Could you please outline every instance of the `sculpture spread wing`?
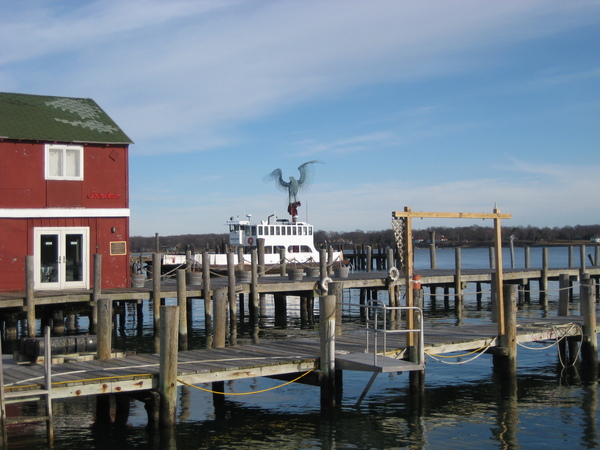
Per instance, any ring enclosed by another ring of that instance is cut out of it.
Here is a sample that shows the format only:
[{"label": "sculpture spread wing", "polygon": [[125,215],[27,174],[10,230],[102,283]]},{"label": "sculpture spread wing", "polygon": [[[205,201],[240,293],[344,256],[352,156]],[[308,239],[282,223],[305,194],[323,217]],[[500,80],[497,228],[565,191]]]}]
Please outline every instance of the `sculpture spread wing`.
[{"label": "sculpture spread wing", "polygon": [[308,162],[304,163],[298,167],[298,169],[300,173],[300,177],[298,181],[298,187],[301,188],[305,183],[309,183],[311,176],[311,171],[309,167],[309,165],[317,163],[322,163],[321,161],[317,160],[313,160]]},{"label": "sculpture spread wing", "polygon": [[290,185],[290,183],[283,180],[282,173],[281,169],[278,168],[273,171],[269,174],[264,177],[264,181],[267,182],[274,180],[278,181],[278,186],[285,188],[288,188]]}]

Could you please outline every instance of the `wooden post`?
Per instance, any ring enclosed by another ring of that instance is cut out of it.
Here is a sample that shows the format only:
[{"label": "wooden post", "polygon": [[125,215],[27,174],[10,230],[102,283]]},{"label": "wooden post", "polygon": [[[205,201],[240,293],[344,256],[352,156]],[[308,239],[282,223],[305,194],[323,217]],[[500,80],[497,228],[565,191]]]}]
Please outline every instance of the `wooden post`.
[{"label": "wooden post", "polygon": [[187,292],[185,279],[186,269],[177,269],[177,303],[179,307],[179,333],[178,335],[179,349],[183,351],[188,350],[187,303]]},{"label": "wooden post", "polygon": [[581,274],[580,287],[580,312],[584,319],[583,332],[581,346],[582,360],[589,366],[598,366],[598,343],[596,331],[596,320],[595,305],[596,301],[595,290],[595,280],[590,278],[588,273]]},{"label": "wooden post", "polygon": [[212,335],[213,313],[213,308],[211,294],[210,261],[210,256],[207,250],[202,253],[202,261],[203,283],[202,289],[204,301],[205,321],[205,330],[207,338]]},{"label": "wooden post", "polygon": [[526,269],[530,268],[530,247],[525,247],[524,250],[524,266]]},{"label": "wooden post", "polygon": [[327,271],[329,277],[333,274],[333,248],[330,246],[328,246],[327,251]]},{"label": "wooden post", "polygon": [[237,320],[236,318],[237,314],[236,291],[235,264],[234,266],[234,254],[231,252],[227,252],[227,263],[228,285],[228,298],[230,318],[231,324],[235,324]]},{"label": "wooden post", "polygon": [[[506,333],[504,319],[504,314],[505,310],[504,305],[503,280],[502,242],[501,225],[501,218],[495,218],[494,221],[495,242],[494,240],[495,256],[495,264],[496,276],[495,280],[496,284],[496,298],[498,309],[498,327],[499,335],[503,335]],[[501,210],[495,208],[493,213],[499,214]]]},{"label": "wooden post", "polygon": [[490,269],[495,269],[496,265],[495,262],[495,250],[493,246],[489,248],[489,261]]},{"label": "wooden post", "polygon": [[367,245],[366,250],[366,272],[370,272],[372,271],[373,263],[373,256],[372,247]]},{"label": "wooden post", "polygon": [[227,288],[221,287],[215,289],[213,295],[214,300],[213,304],[214,308],[214,337],[213,344],[215,348],[225,347],[227,326]]},{"label": "wooden post", "polygon": [[98,301],[101,295],[102,287],[102,254],[96,253],[93,260],[94,276],[93,288],[92,297],[92,301],[90,307],[91,312],[89,319],[89,331],[91,334],[95,334],[97,325],[98,318],[98,314],[97,310],[98,306]]},{"label": "wooden post", "polygon": [[257,241],[258,266],[258,270],[259,276],[265,276],[265,239],[263,238],[258,238]]},{"label": "wooden post", "polygon": [[161,264],[162,258],[160,253],[153,253],[152,257],[153,261],[152,267],[153,271],[153,292],[152,296],[153,302],[153,319],[155,337],[159,333],[160,325],[160,317],[161,295]]},{"label": "wooden post", "polygon": [[320,354],[321,384],[321,407],[325,410],[329,410],[335,407],[336,400],[335,393],[335,352],[336,316],[336,296],[332,295],[320,296],[319,302],[320,316]]},{"label": "wooden post", "polygon": [[287,272],[286,261],[286,252],[285,248],[281,248],[279,249],[280,259],[280,275],[282,276],[286,276]]},{"label": "wooden post", "polygon": [[432,269],[436,269],[437,267],[436,252],[436,232],[434,231],[430,231],[430,267]]},{"label": "wooden post", "polygon": [[516,377],[517,371],[517,357],[516,326],[517,325],[516,316],[517,286],[513,284],[508,284],[504,286],[504,307],[505,333],[500,336],[500,344],[503,354],[494,354],[493,359],[494,369],[505,377],[510,378]]},{"label": "wooden post", "polygon": [[98,324],[97,347],[97,359],[110,359],[112,351],[113,314],[112,307],[112,299],[102,298],[98,302]]},{"label": "wooden post", "polygon": [[395,266],[394,259],[394,249],[392,248],[388,248],[387,251],[387,266],[388,270]]},{"label": "wooden post", "polygon": [[569,292],[570,282],[568,274],[559,274],[559,289],[558,312],[558,316],[569,316]]},{"label": "wooden post", "polygon": [[580,273],[585,273],[587,268],[586,264],[586,246],[581,244],[580,249]]},{"label": "wooden post", "polygon": [[342,335],[342,308],[341,304],[343,300],[343,282],[330,282],[328,286],[328,292],[336,298],[336,306],[335,310],[336,318],[335,316],[336,331],[336,335]]},{"label": "wooden post", "polygon": [[325,278],[330,274],[328,274],[327,263],[327,250],[325,249],[320,249],[319,252],[319,260],[320,274],[320,278],[321,280]]},{"label": "wooden post", "polygon": [[540,281],[540,290],[539,303],[545,307],[547,307],[547,301],[548,279],[548,269],[549,265],[548,252],[548,248],[544,246],[542,256],[543,254],[543,260],[541,276]]},{"label": "wooden post", "polygon": [[463,310],[463,295],[462,291],[461,268],[461,250],[458,246],[455,250],[455,278],[454,282],[455,288],[455,311],[459,311],[459,312]]},{"label": "wooden post", "polygon": [[164,427],[175,425],[176,421],[177,393],[177,382],[178,340],[177,336],[179,327],[177,322],[179,317],[179,306],[162,306],[160,326],[160,358],[159,381],[158,391],[161,397],[160,405],[159,420],[160,425]]},{"label": "wooden post", "polygon": [[[569,316],[569,297],[570,280],[568,274],[559,274],[559,289],[558,312],[557,311],[558,316]],[[567,361],[567,339],[561,339],[558,343],[558,348],[560,355],[562,361]]]},{"label": "wooden post", "polygon": [[257,320],[259,315],[259,303],[258,280],[259,269],[258,258],[258,252],[256,248],[251,249],[251,279],[250,292],[249,305],[251,320],[254,324]]},{"label": "wooden post", "polygon": [[36,336],[35,316],[35,307],[34,284],[34,259],[32,255],[26,255],[26,305],[28,337],[33,338]]},{"label": "wooden post", "polygon": [[[409,388],[411,392],[411,395],[417,395],[418,401],[422,401],[425,387],[425,373],[424,369],[419,371],[409,371]],[[419,361],[421,353],[420,340],[416,339],[414,341],[414,345],[409,348],[409,361],[416,363],[423,363],[423,361]],[[424,302],[424,293],[423,289],[414,289],[414,306],[423,310]],[[415,329],[420,328],[422,319],[423,319],[422,314],[420,314],[415,316]]]},{"label": "wooden post", "polygon": [[154,253],[160,253],[160,244],[159,233],[155,233],[155,249]]}]

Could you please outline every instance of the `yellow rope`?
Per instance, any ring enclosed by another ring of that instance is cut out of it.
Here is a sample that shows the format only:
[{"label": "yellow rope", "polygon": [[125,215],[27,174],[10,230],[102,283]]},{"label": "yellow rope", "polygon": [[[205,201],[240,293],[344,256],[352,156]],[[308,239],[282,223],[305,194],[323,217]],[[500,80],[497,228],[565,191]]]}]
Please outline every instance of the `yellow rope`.
[{"label": "yellow rope", "polygon": [[472,351],[468,353],[457,355],[446,356],[433,353],[425,352],[427,355],[439,357],[444,358],[457,358],[471,355],[472,354],[479,352],[491,345],[488,344],[484,346]]},{"label": "yellow rope", "polygon": [[179,379],[177,381],[181,383],[190,387],[210,393],[224,395],[235,395],[239,396],[246,395],[250,395],[262,393],[283,387],[297,381],[309,373],[316,369],[312,368],[295,379],[285,383],[281,385],[257,391],[241,393],[232,393],[220,392],[202,388],[186,382]]}]

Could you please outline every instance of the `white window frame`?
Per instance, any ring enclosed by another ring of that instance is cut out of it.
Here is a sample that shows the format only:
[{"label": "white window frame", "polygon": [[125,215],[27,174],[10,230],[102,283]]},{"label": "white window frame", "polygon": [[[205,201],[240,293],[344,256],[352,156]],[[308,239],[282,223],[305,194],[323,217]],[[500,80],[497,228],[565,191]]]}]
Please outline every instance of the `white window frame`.
[{"label": "white window frame", "polygon": [[[84,147],[80,145],[50,144],[45,144],[45,179],[50,180],[70,180],[83,181],[84,177]],[[79,153],[78,170],[79,176],[69,176],[65,175],[67,168],[66,164],[67,159],[66,157],[67,151],[76,151]],[[61,165],[61,175],[52,175],[50,172],[50,152],[58,150],[62,152]]]}]

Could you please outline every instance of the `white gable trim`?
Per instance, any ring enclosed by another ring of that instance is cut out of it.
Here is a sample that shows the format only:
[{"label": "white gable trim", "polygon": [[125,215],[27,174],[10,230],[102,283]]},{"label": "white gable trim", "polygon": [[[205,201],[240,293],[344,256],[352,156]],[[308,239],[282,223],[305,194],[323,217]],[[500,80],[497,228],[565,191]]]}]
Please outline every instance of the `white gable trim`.
[{"label": "white gable trim", "polygon": [[69,218],[108,217],[130,217],[130,208],[34,208],[4,209],[0,207],[0,218],[60,218],[65,217]]}]

